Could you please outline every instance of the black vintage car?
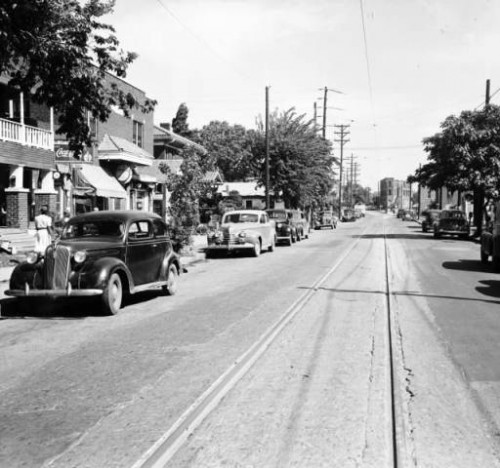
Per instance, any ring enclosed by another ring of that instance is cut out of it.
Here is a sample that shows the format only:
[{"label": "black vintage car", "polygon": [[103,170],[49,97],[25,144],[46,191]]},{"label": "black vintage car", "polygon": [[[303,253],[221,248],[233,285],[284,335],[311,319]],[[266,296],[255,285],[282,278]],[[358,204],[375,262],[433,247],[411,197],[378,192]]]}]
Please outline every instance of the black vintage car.
[{"label": "black vintage car", "polygon": [[127,294],[133,294],[150,288],[162,288],[164,292],[171,295],[175,294],[177,287],[177,278],[181,270],[179,257],[173,252],[167,226],[158,215],[139,211],[102,211],[85,214],[71,218],[65,227],[59,240],[47,248],[44,256],[33,253],[29,254],[26,261],[16,266],[10,278],[10,288],[5,294],[26,302],[31,298],[44,297],[70,297],[95,296],[100,298],[100,304],[105,314],[116,314],[121,307],[123,297]]},{"label": "black vintage car", "polygon": [[284,243],[289,246],[296,242],[301,240],[300,236],[297,230],[297,226],[290,210],[277,208],[275,209],[268,209],[266,211],[270,219],[275,222],[276,236],[277,243]]},{"label": "black vintage car", "polygon": [[455,235],[461,238],[465,239],[469,237],[470,229],[466,215],[463,211],[451,209],[441,211],[438,222],[434,226],[434,237],[438,238],[444,235]]}]

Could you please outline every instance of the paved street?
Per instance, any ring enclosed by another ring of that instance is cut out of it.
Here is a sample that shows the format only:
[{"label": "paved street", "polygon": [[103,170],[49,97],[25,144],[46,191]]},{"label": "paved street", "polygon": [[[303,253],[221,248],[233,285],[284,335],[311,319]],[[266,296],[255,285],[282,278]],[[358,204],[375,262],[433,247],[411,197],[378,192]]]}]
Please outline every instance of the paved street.
[{"label": "paved street", "polygon": [[259,359],[226,392],[185,443],[168,457],[167,466],[315,466],[408,466],[472,467],[500,465],[498,438],[500,422],[499,387],[500,281],[490,268],[479,263],[479,247],[475,242],[444,238],[439,240],[421,232],[416,222],[403,222],[391,215],[372,212],[356,223],[341,223],[336,230],[312,231],[310,239],[260,256],[219,258],[197,263],[183,276],[179,294],[169,298],[151,292],[134,298],[115,318],[96,315],[91,304],[46,306],[24,317],[12,313],[0,319],[0,459],[8,467],[103,467],[150,466],[145,453],[163,437],[208,388],[289,311],[293,311],[283,329],[263,347]]}]

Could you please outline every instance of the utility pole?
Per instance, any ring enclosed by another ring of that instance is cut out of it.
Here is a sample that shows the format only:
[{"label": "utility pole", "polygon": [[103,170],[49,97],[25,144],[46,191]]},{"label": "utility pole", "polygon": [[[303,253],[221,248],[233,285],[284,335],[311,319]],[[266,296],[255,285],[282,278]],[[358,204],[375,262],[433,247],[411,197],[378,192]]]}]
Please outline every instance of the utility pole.
[{"label": "utility pole", "polygon": [[487,79],[486,82],[485,102],[485,106],[488,106],[490,103],[490,79]]},{"label": "utility pole", "polygon": [[[418,220],[420,218],[421,210],[421,187],[420,178],[419,176],[418,185],[418,207],[417,216]],[[421,164],[419,164],[419,174],[420,176],[421,168]]]},{"label": "utility pole", "polygon": [[333,141],[340,143],[340,165],[339,188],[339,219],[341,219],[342,201],[342,189],[343,167],[343,151],[344,145],[349,141],[346,137],[351,133],[349,131],[350,125],[345,124],[343,125],[335,125],[334,127],[340,130],[333,132],[340,138]]},{"label": "utility pole", "polygon": [[327,102],[327,98],[328,88],[324,86],[323,108],[323,119],[322,136],[324,140],[326,137],[326,116]]},{"label": "utility pole", "polygon": [[328,91],[331,91],[340,94],[344,94],[340,91],[338,91],[334,89],[331,89],[325,86],[325,87],[319,90],[323,90],[323,114],[322,119],[323,117],[322,130],[322,136],[324,140],[326,137],[326,128],[327,126],[326,121],[327,103],[327,99]]},{"label": "utility pole", "polygon": [[315,101],[313,105],[314,107],[314,127],[315,133],[317,130],[317,104]]},{"label": "utility pole", "polygon": [[265,189],[266,209],[270,209],[270,179],[269,156],[269,86],[266,86],[265,91]]}]

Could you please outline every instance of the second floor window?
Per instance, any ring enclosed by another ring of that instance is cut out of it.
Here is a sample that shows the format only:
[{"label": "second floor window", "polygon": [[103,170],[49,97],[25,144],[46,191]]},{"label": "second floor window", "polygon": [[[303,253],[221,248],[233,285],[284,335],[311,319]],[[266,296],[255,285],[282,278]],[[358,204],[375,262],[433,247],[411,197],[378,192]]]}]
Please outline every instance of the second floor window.
[{"label": "second floor window", "polygon": [[133,120],[133,143],[142,148],[143,146],[144,128],[144,124],[141,122]]}]

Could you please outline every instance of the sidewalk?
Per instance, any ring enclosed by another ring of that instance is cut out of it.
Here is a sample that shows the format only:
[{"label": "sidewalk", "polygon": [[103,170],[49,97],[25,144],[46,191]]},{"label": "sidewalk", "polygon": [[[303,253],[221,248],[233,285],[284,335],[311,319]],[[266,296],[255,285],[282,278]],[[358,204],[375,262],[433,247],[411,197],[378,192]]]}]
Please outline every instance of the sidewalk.
[{"label": "sidewalk", "polygon": [[[181,255],[181,264],[185,274],[189,271],[188,267],[205,259],[205,254],[204,252],[207,245],[206,236],[198,235],[193,236],[193,245],[185,254]],[[10,276],[16,265],[12,263],[12,266],[0,267],[0,300],[8,298],[3,293],[8,289]]]}]

